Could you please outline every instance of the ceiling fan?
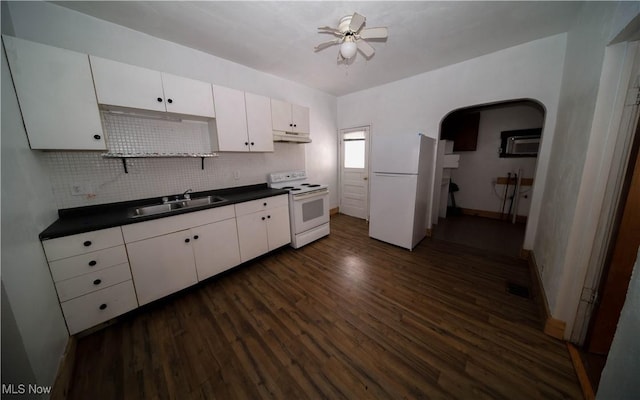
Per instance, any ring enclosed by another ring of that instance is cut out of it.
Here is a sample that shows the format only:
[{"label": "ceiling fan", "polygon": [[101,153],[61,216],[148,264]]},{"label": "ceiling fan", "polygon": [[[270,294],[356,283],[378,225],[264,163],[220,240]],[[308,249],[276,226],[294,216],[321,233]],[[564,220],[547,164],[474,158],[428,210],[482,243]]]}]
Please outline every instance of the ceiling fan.
[{"label": "ceiling fan", "polygon": [[387,27],[363,28],[366,18],[358,13],[352,15],[348,15],[341,18],[336,29],[326,26],[318,28],[319,33],[328,33],[338,37],[334,40],[322,43],[313,48],[317,52],[336,44],[341,44],[338,54],[338,61],[343,61],[348,60],[354,57],[358,50],[369,60],[374,54],[376,50],[365,40],[369,39],[385,39],[389,36]]}]

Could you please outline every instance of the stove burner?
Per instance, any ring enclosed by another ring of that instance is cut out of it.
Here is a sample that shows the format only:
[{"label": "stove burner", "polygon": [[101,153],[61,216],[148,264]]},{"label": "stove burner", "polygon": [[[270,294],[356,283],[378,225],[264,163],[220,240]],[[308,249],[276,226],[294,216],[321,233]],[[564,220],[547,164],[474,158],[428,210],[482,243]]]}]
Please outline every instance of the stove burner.
[{"label": "stove burner", "polygon": [[283,187],[281,188],[286,190],[289,189],[294,189],[294,187],[292,186],[285,186]]},{"label": "stove burner", "polygon": [[300,188],[292,188],[289,190],[294,191],[298,191],[302,189]]},{"label": "stove burner", "polygon": [[302,183],[301,186],[310,186],[310,184],[308,183]]},{"label": "stove burner", "polygon": [[319,187],[322,185],[318,184],[307,184],[308,187]]}]

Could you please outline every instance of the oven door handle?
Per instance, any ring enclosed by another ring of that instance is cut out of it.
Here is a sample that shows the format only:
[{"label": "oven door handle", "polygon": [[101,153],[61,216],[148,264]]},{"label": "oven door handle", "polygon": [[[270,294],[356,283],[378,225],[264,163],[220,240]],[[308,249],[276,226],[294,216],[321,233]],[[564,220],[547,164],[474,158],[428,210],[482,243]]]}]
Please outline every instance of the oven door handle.
[{"label": "oven door handle", "polygon": [[326,194],[328,194],[328,190],[319,190],[317,191],[311,192],[306,194],[296,195],[293,198],[294,201],[303,200],[309,199],[310,198],[322,196]]}]

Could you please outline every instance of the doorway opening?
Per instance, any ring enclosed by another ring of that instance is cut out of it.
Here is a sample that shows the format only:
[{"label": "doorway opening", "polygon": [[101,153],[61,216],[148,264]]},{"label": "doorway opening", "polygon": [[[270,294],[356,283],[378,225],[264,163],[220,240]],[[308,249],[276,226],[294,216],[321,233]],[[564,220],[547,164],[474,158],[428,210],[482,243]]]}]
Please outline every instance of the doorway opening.
[{"label": "doorway opening", "polygon": [[339,209],[340,213],[362,219],[368,220],[369,216],[369,183],[368,179],[369,163],[370,139],[370,130],[368,126],[340,130],[340,202]]},{"label": "doorway opening", "polygon": [[545,115],[544,107],[534,100],[512,100],[493,104],[468,107],[451,111],[441,122],[436,169],[436,178],[442,176],[439,199],[434,199],[434,207],[438,207],[438,221],[433,230],[433,238],[463,244],[493,253],[517,257],[521,254],[529,211]]}]

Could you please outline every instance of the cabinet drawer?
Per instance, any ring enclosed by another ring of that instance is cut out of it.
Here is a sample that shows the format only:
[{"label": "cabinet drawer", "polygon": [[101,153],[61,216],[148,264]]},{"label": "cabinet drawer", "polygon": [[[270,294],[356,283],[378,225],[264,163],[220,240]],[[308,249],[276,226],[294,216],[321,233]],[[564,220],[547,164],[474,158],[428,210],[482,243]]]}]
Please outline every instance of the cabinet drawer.
[{"label": "cabinet drawer", "polygon": [[244,215],[256,212],[263,210],[274,208],[282,206],[288,206],[288,197],[287,193],[282,195],[274,196],[245,202],[241,203],[235,204],[235,211],[237,216]]},{"label": "cabinet drawer", "polygon": [[228,205],[204,210],[147,221],[123,226],[122,231],[125,242],[128,243],[179,231],[184,230],[203,225],[236,217],[233,205]]},{"label": "cabinet drawer", "polygon": [[61,303],[61,305],[70,333],[74,334],[103,322],[136,308],[138,305],[132,281],[131,280]]},{"label": "cabinet drawer", "polygon": [[50,268],[54,282],[65,280],[97,271],[120,264],[128,263],[127,253],[124,245],[117,246],[89,253],[50,262]]},{"label": "cabinet drawer", "polygon": [[123,244],[122,232],[120,226],[112,228],[89,232],[53,239],[43,241],[43,246],[48,260],[51,261],[87,253]]},{"label": "cabinet drawer", "polygon": [[80,276],[62,281],[56,283],[56,287],[60,301],[64,302],[80,296],[118,284],[132,279],[129,264],[126,263],[107,268]]}]

